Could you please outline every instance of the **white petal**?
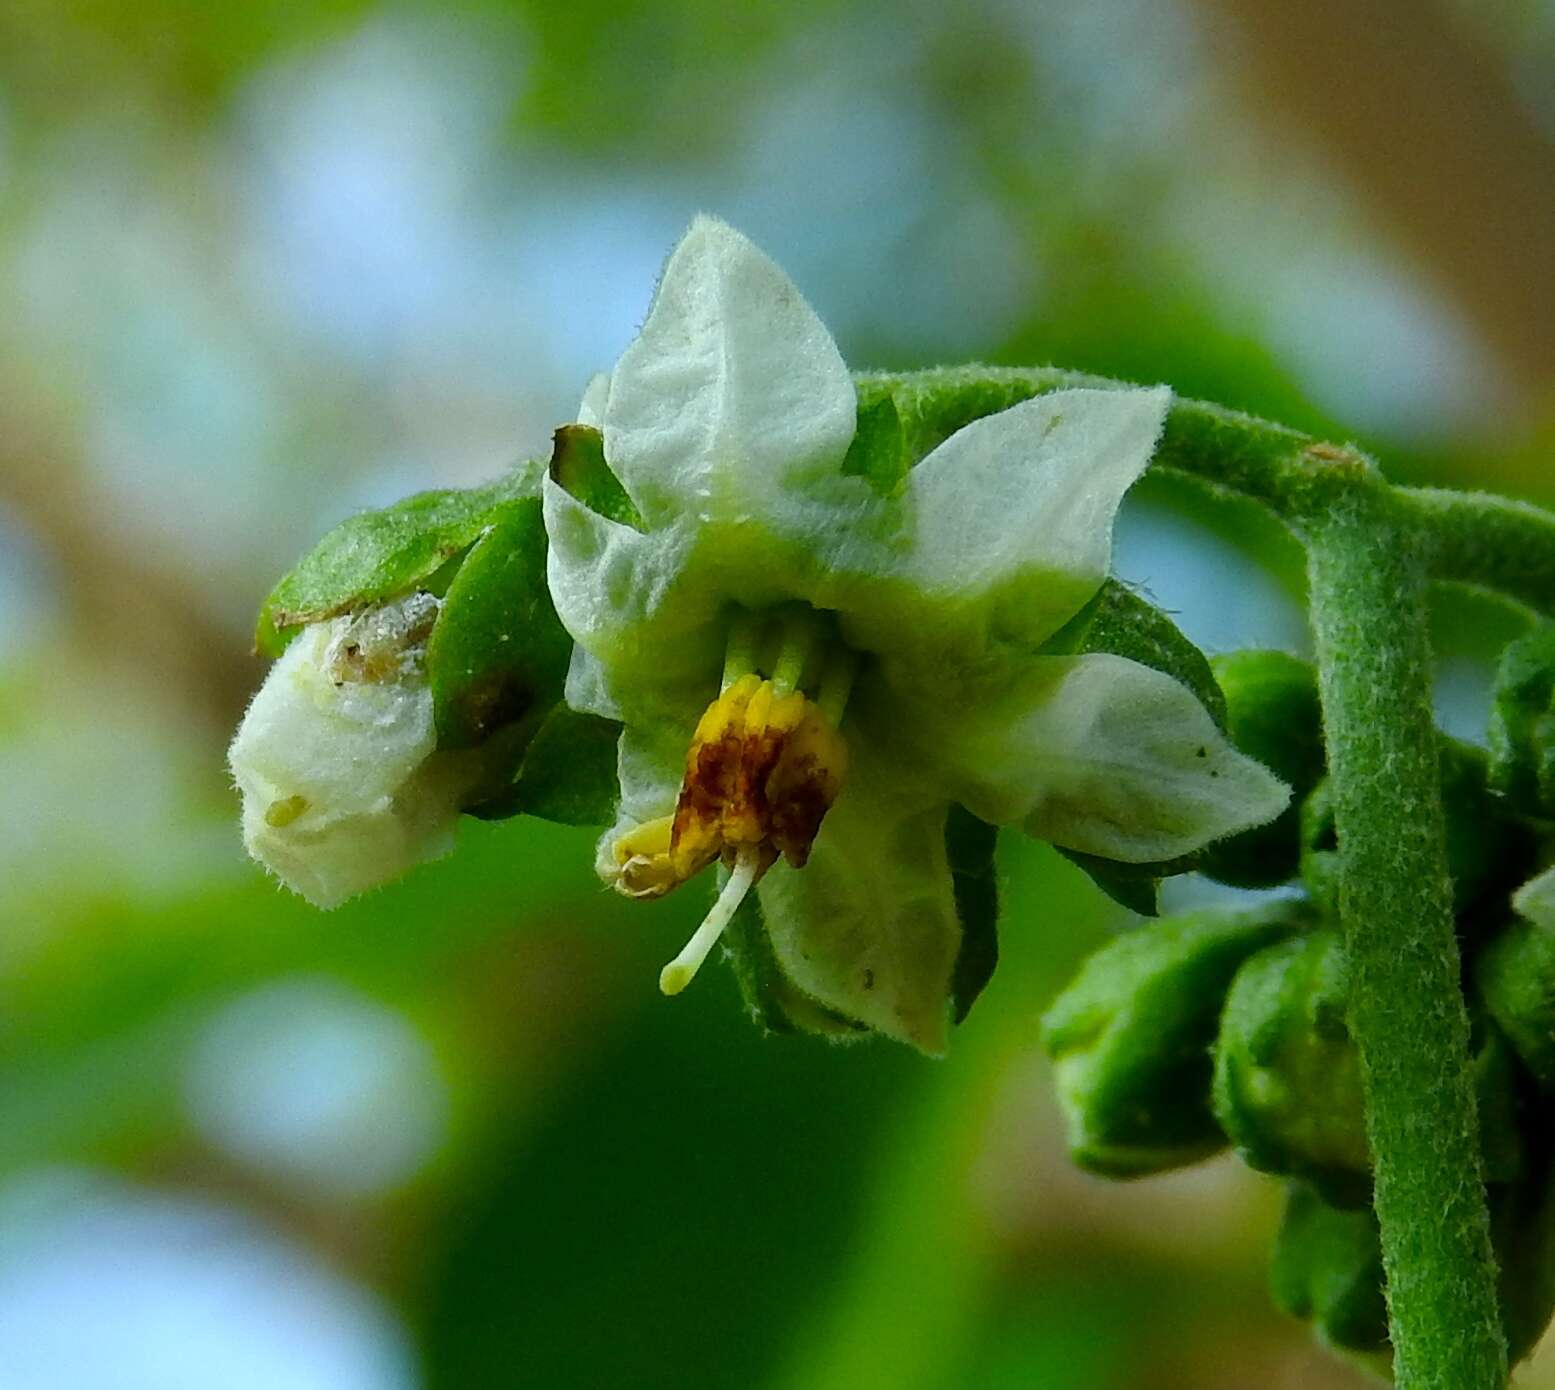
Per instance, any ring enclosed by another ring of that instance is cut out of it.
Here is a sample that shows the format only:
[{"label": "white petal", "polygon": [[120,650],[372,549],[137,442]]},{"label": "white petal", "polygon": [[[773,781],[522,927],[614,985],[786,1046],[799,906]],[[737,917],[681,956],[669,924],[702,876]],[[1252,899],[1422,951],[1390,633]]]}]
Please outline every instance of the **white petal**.
[{"label": "white petal", "polygon": [[945,1052],[950,983],[961,936],[944,842],[945,803],[927,800],[921,785],[906,784],[866,747],[857,747],[845,789],[827,815],[806,867],[797,870],[779,862],[757,888],[774,953],[783,973],[807,996],[884,1034],[937,1056]]},{"label": "white petal", "polygon": [[604,425],[606,458],[650,527],[689,513],[704,520],[736,522],[759,511],[771,492],[835,474],[854,432],[856,399],[853,383],[830,335],[787,276],[746,238],[715,218],[698,217],[668,262],[644,327],[613,372]]},{"label": "white petal", "polygon": [[611,379],[609,373],[596,373],[588,382],[579,405],[576,423],[602,429],[606,405],[609,396]]},{"label": "white petal", "polygon": [[326,653],[333,636],[349,619],[311,625],[289,645],[251,704],[229,751],[229,762],[244,801],[243,829],[249,852],[315,905],[328,908],[450,849],[463,783],[454,765],[436,759],[432,698],[424,679],[335,683],[327,669]]},{"label": "white petal", "polygon": [[542,492],[548,542],[547,580],[562,627],[597,660],[590,669],[601,702],[618,711],[634,709],[632,692],[650,696],[657,685],[681,686],[689,681],[715,682],[723,657],[723,636],[716,621],[723,601],[710,574],[695,572],[688,562],[693,533],[682,525],[645,533],[600,516],[548,478]]},{"label": "white petal", "polygon": [[1158,671],[1115,655],[1098,653],[1074,657],[1036,657],[1019,679],[936,711],[922,711],[917,723],[923,756],[941,763],[952,796],[981,818],[997,823],[1020,822],[1029,833],[1065,847],[1125,862],[1146,863],[1185,855],[1217,839],[1269,821],[1287,805],[1290,791],[1264,767],[1234,750],[1188,687]]},{"label": "white petal", "polygon": [[1540,874],[1517,890],[1512,899],[1514,909],[1522,916],[1537,926],[1555,930],[1555,869],[1549,869]]},{"label": "white petal", "polygon": [[1040,643],[1079,610],[1105,579],[1110,561],[1113,525],[1122,497],[1149,464],[1172,394],[1162,387],[1136,390],[1068,390],[1045,395],[972,422],[931,452],[909,475],[905,503],[910,510],[916,537],[906,576],[930,598],[958,607],[994,637]]}]

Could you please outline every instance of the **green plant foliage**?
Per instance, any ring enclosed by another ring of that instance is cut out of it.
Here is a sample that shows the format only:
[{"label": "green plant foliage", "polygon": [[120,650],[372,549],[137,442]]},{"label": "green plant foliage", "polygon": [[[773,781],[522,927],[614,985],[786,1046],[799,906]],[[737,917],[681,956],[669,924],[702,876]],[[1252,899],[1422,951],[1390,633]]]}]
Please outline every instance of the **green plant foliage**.
[{"label": "green plant foliage", "polygon": [[[1348,1025],[1349,985],[1339,934],[1325,928],[1254,954],[1239,970],[1228,993],[1215,1047],[1214,1113],[1240,1155],[1252,1168],[1309,1182],[1329,1204],[1350,1210],[1370,1201],[1372,1164],[1366,1135],[1359,1059]],[[1483,1026],[1468,1069],[1477,1097],[1482,1162],[1489,1181],[1511,1182],[1521,1173],[1525,1157],[1517,1101],[1518,1080],[1509,1045],[1494,1027]]]},{"label": "green plant foliage", "polygon": [[1476,953],[1472,968],[1478,996],[1490,1016],[1505,1034],[1523,1062],[1546,1092],[1555,1092],[1555,933],[1529,922],[1513,921]]},{"label": "green plant foliage", "polygon": [[1294,1182],[1287,1185],[1285,1207],[1271,1260],[1271,1290],[1276,1305],[1291,1316],[1308,1322],[1325,1345],[1348,1352],[1385,1357],[1388,1333],[1380,1239],[1375,1215],[1369,1205],[1349,1210],[1334,1208],[1308,1183]]},{"label": "green plant foliage", "polygon": [[534,723],[561,699],[572,644],[556,618],[545,580],[546,541],[539,500],[527,498],[503,504],[490,513],[485,529],[464,558],[447,589],[443,604],[427,645],[426,666],[432,690],[439,748],[473,747],[486,741],[495,731],[526,719]]},{"label": "green plant foliage", "polygon": [[482,488],[422,492],[386,508],[356,514],[336,526],[274,587],[262,605],[255,636],[256,649],[263,655],[276,657],[303,625],[402,595],[419,586],[436,588],[427,582],[471,547],[504,504],[538,494],[539,466],[525,464]]},{"label": "green plant foliage", "polygon": [[911,461],[905,447],[902,423],[893,398],[888,394],[861,398],[854,438],[841,464],[843,475],[864,477],[880,495],[891,495],[907,474]]},{"label": "green plant foliage", "polygon": [[[1481,749],[1441,735],[1438,739],[1442,803],[1446,822],[1446,848],[1457,914],[1466,913],[1495,894],[1506,892],[1526,878],[1532,864],[1533,840],[1527,826],[1507,813],[1506,803],[1489,788],[1487,756]],[[1338,918],[1337,884],[1341,861],[1332,787],[1327,780],[1318,784],[1301,808],[1301,874],[1308,892],[1330,918]]]},{"label": "green plant foliage", "polygon": [[580,826],[604,826],[613,818],[618,795],[616,763],[619,726],[612,722],[558,705],[548,714],[526,749],[507,814],[527,814],[560,824]]},{"label": "green plant foliage", "polygon": [[1273,887],[1296,877],[1301,863],[1300,805],[1324,773],[1321,711],[1315,670],[1309,664],[1280,651],[1253,650],[1231,653],[1211,659],[1211,668],[1226,699],[1228,732],[1237,748],[1267,766],[1292,788],[1292,803],[1273,822],[1212,845],[1204,853],[1201,870],[1210,877],[1243,888]]},{"label": "green plant foliage", "polygon": [[951,980],[952,1020],[961,1024],[992,977],[998,961],[998,885],[995,867],[996,827],[981,821],[957,805],[951,805],[945,829],[947,853],[962,936]]},{"label": "green plant foliage", "polygon": [[1489,726],[1490,760],[1490,784],[1520,810],[1546,818],[1555,817],[1555,623],[1540,625],[1505,649],[1498,667]]},{"label": "green plant foliage", "polygon": [[1228,985],[1247,958],[1310,924],[1310,913],[1301,903],[1279,902],[1252,911],[1199,913],[1151,922],[1114,940],[1092,956],[1043,1017],[1043,1042],[1055,1064],[1057,1092],[1065,1115],[1071,1157],[1088,1170],[1115,1177],[1137,1176],[1193,1163],[1224,1146],[1226,1138],[1210,1109],[1211,1050]]},{"label": "green plant foliage", "polygon": [[[1376,1217],[1370,1206],[1343,1210],[1330,1205],[1310,1184],[1295,1181],[1287,1186],[1286,1206],[1271,1261],[1271,1288],[1275,1304],[1291,1316],[1307,1322],[1324,1345],[1358,1357],[1367,1367],[1388,1376],[1391,1362],[1381,1248]],[[1498,1263],[1501,1314],[1510,1360],[1516,1364],[1533,1352],[1555,1312],[1555,1205],[1546,1164],[1515,1183],[1493,1185],[1488,1193],[1492,1240]]]},{"label": "green plant foliage", "polygon": [[1214,1114],[1243,1159],[1258,1170],[1309,1180],[1330,1202],[1345,1207],[1361,1206],[1370,1198],[1370,1160],[1366,1141],[1358,1059],[1344,1019],[1347,1001],[1342,947],[1337,933],[1323,929],[1261,952],[1243,964],[1230,988],[1215,1047]]}]

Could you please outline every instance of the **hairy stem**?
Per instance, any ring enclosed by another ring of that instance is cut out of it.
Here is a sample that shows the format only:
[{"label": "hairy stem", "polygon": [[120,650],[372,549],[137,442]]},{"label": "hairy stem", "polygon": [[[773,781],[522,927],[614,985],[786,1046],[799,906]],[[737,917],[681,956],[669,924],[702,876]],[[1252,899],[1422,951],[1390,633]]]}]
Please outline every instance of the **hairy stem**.
[{"label": "hairy stem", "polygon": [[1395,491],[1420,532],[1433,577],[1492,589],[1546,613],[1555,612],[1555,516],[1536,506],[1488,494],[1421,488],[1402,488]]},{"label": "hairy stem", "polygon": [[1444,844],[1424,597],[1428,558],[1404,505],[1378,482],[1337,488],[1303,528],[1308,545],[1311,602],[1342,859],[1340,902],[1350,973],[1350,1024],[1361,1061],[1399,1390],[1502,1390],[1507,1372],[1483,1184],[1470,1067],[1469,1041]]}]

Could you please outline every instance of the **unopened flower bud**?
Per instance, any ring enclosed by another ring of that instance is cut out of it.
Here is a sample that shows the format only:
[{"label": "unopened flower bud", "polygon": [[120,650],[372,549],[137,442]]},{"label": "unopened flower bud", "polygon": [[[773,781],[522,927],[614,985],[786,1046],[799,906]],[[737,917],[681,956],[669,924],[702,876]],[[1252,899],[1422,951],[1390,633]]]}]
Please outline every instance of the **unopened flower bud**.
[{"label": "unopened flower bud", "polygon": [[1113,1177],[1136,1176],[1193,1163],[1223,1147],[1226,1141],[1210,1110],[1211,1046],[1227,988],[1236,971],[1250,955],[1299,929],[1305,909],[1298,904],[1280,903],[1249,912],[1204,912],[1154,921],[1117,938],[1093,955],[1043,1018],[1043,1040],[1055,1063],[1058,1096],[1066,1117],[1071,1156],[1081,1167]]},{"label": "unopened flower bud", "polygon": [[[1227,995],[1215,1049],[1214,1112],[1244,1161],[1260,1170],[1310,1182],[1331,1205],[1359,1208],[1371,1199],[1371,1161],[1366,1137],[1359,1059],[1346,1022],[1347,988],[1343,948],[1337,932],[1322,929],[1270,947],[1249,959],[1239,971]],[[1518,1129],[1515,1070],[1505,1038],[1481,1019],[1473,1061],[1486,1180],[1511,1182],[1523,1169],[1523,1144]]]},{"label": "unopened flower bud", "polygon": [[246,849],[286,884],[318,907],[332,907],[450,849],[462,796],[471,783],[469,758],[437,754],[432,695],[423,668],[424,645],[438,613],[438,600],[419,592],[403,600],[308,626],[288,645],[252,701],[229,751],[229,765],[243,798],[243,831]]}]

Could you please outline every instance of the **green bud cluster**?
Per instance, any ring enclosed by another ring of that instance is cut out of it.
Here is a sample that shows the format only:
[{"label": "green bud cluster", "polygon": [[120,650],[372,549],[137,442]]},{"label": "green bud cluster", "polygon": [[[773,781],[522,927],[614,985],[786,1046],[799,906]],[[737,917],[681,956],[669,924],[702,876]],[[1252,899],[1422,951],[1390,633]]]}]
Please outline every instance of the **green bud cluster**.
[{"label": "green bud cluster", "polygon": [[[1212,663],[1225,698],[1226,727],[1239,748],[1274,769],[1296,792],[1291,809],[1274,822],[1211,847],[1194,867],[1239,888],[1288,885],[1287,893],[1240,910],[1207,910],[1145,922],[1097,950],[1046,1013],[1043,1031],[1074,1162],[1100,1176],[1131,1179],[1190,1165],[1230,1146],[1244,1162],[1287,1183],[1287,1201],[1271,1264],[1274,1295],[1280,1308],[1308,1322],[1322,1342],[1387,1372],[1390,1354],[1359,1058],[1349,1029],[1347,968],[1336,903],[1340,844],[1324,761],[1318,690],[1311,667],[1280,652],[1239,652]],[[1439,751],[1448,848],[1473,1030],[1473,1070],[1505,1330],[1514,1360],[1529,1353],[1555,1310],[1555,1127],[1555,925],[1516,920],[1511,894],[1555,855],[1555,629],[1542,629],[1509,650],[1497,685],[1489,752],[1442,736]]]}]

